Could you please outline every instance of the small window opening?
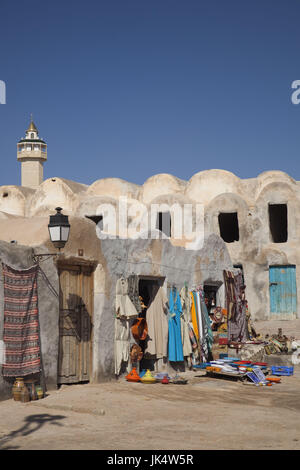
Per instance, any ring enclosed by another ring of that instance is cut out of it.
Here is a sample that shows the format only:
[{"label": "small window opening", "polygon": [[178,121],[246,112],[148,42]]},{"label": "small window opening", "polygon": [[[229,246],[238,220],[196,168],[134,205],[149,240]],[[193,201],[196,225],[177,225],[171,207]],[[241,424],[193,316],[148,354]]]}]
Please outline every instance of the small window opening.
[{"label": "small window opening", "polygon": [[100,229],[101,230],[103,230],[103,215],[97,215],[93,216],[87,216],[85,217],[93,221]]},{"label": "small window opening", "polygon": [[269,224],[272,241],[275,243],[283,243],[287,242],[288,236],[288,232],[287,209],[287,204],[269,204]]},{"label": "small window opening", "polygon": [[208,285],[204,284],[203,288],[204,292],[204,298],[207,309],[209,314],[210,314],[211,310],[212,309],[218,306],[217,301],[217,292],[220,286],[216,285]]},{"label": "small window opening", "polygon": [[156,228],[163,233],[168,237],[171,237],[171,214],[168,212],[158,212],[157,217]]},{"label": "small window opening", "polygon": [[232,213],[220,213],[218,217],[220,232],[220,234],[223,240],[228,243],[231,243],[235,241],[239,241],[239,235],[238,216],[236,212]]}]

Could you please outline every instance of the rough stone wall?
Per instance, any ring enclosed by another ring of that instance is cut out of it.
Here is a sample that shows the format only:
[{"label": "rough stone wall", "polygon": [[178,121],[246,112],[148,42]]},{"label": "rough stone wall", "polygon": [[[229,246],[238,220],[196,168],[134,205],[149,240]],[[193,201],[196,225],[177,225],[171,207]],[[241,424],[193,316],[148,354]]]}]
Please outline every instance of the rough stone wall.
[{"label": "rough stone wall", "polygon": [[[40,264],[45,276],[40,273],[38,275],[38,295],[41,345],[43,366],[46,384],[48,389],[55,387],[57,382],[58,338],[59,340],[58,327],[59,304],[58,298],[49,287],[49,283],[56,292],[59,293],[57,270],[53,263],[53,259],[48,259]],[[0,339],[3,340],[4,306],[4,291],[2,269],[2,262],[16,269],[26,269],[34,264],[32,256],[34,251],[40,253],[43,248],[39,247],[35,249],[0,241],[0,258],[1,262],[0,267]],[[11,397],[12,380],[4,378],[0,373],[0,400]]]},{"label": "rough stone wall", "polygon": [[175,247],[166,239],[155,240],[151,239],[125,240],[120,239],[114,240],[101,240],[101,246],[102,258],[99,262],[95,275],[94,300],[94,343],[93,348],[94,352],[93,363],[94,372],[93,381],[98,382],[111,379],[114,375],[114,334],[115,304],[115,287],[118,278],[134,273],[140,276],[149,276],[165,278],[164,285],[165,290],[168,285],[174,285],[180,290],[187,283],[190,289],[207,281],[219,283],[223,283],[223,269],[230,269],[232,265],[225,243],[216,235],[212,234],[205,240],[202,248],[197,251],[187,250],[182,247]]},{"label": "rough stone wall", "polygon": [[[0,239],[10,240],[15,238],[15,228],[18,224],[18,217],[7,216],[5,213],[26,217],[32,224],[32,216],[34,221],[40,216],[48,217],[57,205],[62,206],[66,214],[78,217],[83,221],[86,215],[96,215],[99,205],[105,203],[115,206],[117,217],[119,197],[127,197],[131,203],[141,202],[149,209],[152,204],[160,203],[179,204],[181,208],[186,204],[202,204],[204,208],[206,238],[210,233],[220,234],[218,216],[220,212],[237,212],[239,224],[239,241],[226,244],[233,264],[242,264],[247,286],[247,295],[253,319],[266,320],[270,319],[269,265],[291,264],[296,265],[297,295],[300,300],[300,269],[298,268],[300,261],[299,243],[300,231],[300,183],[282,171],[269,171],[261,173],[257,178],[241,179],[229,171],[214,169],[197,172],[188,181],[184,181],[169,174],[161,174],[152,176],[139,186],[117,178],[107,178],[96,180],[92,185],[88,186],[54,177],[43,182],[35,192],[14,186],[4,186],[0,188],[0,218],[6,218],[6,233],[11,226],[10,239],[0,233]],[[288,239],[286,243],[274,243],[270,236],[268,204],[288,204]],[[188,240],[171,238],[171,244],[184,247]],[[300,301],[298,302],[296,317],[300,319]],[[32,244],[25,240],[23,244]],[[129,221],[135,220],[133,215]],[[42,243],[36,239],[36,244]]]}]

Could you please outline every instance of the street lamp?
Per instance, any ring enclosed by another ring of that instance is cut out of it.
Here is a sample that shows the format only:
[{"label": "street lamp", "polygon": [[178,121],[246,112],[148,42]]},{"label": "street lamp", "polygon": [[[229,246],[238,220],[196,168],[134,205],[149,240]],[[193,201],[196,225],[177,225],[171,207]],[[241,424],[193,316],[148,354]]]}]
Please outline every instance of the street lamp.
[{"label": "street lamp", "polygon": [[49,233],[50,239],[56,248],[60,249],[64,247],[69,238],[70,226],[68,219],[68,216],[61,213],[62,209],[60,206],[55,209],[57,211],[55,215],[50,215],[50,220],[48,226]]},{"label": "street lamp", "polygon": [[[57,211],[55,215],[50,215],[48,227],[50,239],[54,246],[59,249],[63,248],[68,241],[70,229],[70,225],[68,220],[68,216],[61,214],[62,208],[58,206],[55,210]],[[58,257],[60,253],[42,253],[38,254],[34,253],[33,258],[34,262],[39,264],[40,261],[45,260],[50,257]]]}]

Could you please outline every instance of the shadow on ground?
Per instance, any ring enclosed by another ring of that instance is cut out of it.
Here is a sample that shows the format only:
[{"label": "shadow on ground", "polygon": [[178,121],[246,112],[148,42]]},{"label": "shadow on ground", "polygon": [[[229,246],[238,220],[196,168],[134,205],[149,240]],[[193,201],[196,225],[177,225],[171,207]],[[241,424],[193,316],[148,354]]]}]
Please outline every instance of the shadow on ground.
[{"label": "shadow on ground", "polygon": [[18,446],[9,445],[14,438],[28,436],[28,435],[36,432],[40,429],[46,424],[50,424],[58,426],[64,426],[60,421],[66,418],[66,416],[58,415],[40,414],[28,415],[24,420],[24,425],[15,431],[13,431],[7,435],[0,438],[0,450],[14,450],[18,449]]}]

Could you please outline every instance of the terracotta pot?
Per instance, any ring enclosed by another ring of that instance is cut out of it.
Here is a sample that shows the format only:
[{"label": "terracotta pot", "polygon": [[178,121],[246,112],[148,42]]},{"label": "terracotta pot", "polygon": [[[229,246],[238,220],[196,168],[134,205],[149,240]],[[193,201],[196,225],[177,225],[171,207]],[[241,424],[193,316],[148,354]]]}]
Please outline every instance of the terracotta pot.
[{"label": "terracotta pot", "polygon": [[21,399],[20,401],[24,403],[30,401],[30,397],[29,392],[26,385],[25,384],[21,392]]},{"label": "terracotta pot", "polygon": [[21,401],[21,393],[25,386],[23,378],[16,378],[12,388],[12,392],[13,398],[15,401]]}]

